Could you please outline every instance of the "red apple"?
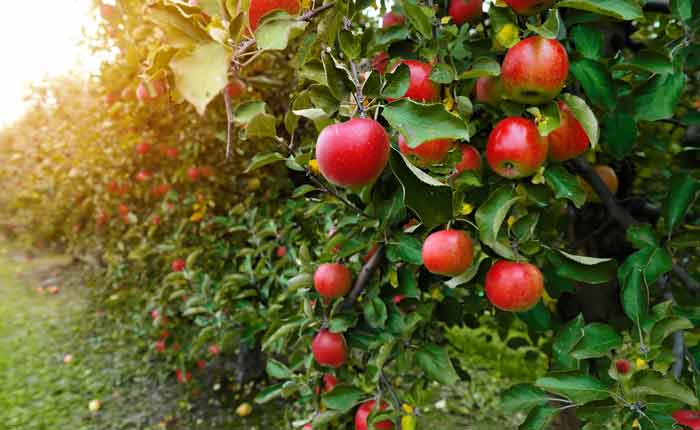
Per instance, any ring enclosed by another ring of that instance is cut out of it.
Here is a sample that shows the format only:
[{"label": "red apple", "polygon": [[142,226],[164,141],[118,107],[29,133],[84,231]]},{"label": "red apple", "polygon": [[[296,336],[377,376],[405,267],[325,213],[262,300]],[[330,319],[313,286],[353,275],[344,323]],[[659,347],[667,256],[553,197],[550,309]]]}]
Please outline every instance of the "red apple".
[{"label": "red apple", "polygon": [[157,352],[161,353],[165,352],[166,348],[166,345],[165,340],[159,340],[155,342],[155,348]]},{"label": "red apple", "polygon": [[[433,68],[431,64],[415,60],[402,60],[401,63],[406,64],[409,68],[410,75],[409,86],[403,97],[422,102],[434,101],[438,99],[440,95],[440,85],[428,79]],[[387,98],[388,101],[393,101],[396,99]]]},{"label": "red apple", "polygon": [[[610,166],[604,165],[595,165],[593,168],[614,196],[617,192],[619,187],[619,182],[615,172]],[[586,194],[588,200],[593,202],[600,203],[601,201],[599,196],[587,182],[580,178],[579,181]]]},{"label": "red apple", "polygon": [[555,161],[565,161],[576,157],[584,153],[589,148],[589,140],[587,134],[566,103],[559,101],[558,103],[560,114],[560,126],[549,134],[547,138],[549,150],[549,158]]},{"label": "red apple", "polygon": [[100,14],[102,18],[109,21],[114,19],[118,16],[118,12],[115,6],[108,4],[102,4],[100,7]]},{"label": "red apple", "polygon": [[230,98],[234,100],[240,98],[244,94],[246,90],[246,86],[239,78],[234,78],[226,85],[225,90],[227,94]]},{"label": "red apple", "polygon": [[455,165],[457,175],[458,174],[466,170],[469,171],[478,171],[481,167],[481,155],[477,149],[471,145],[463,144],[461,147],[462,157],[459,163]]},{"label": "red apple", "polygon": [[346,361],[348,352],[346,343],[342,334],[336,333],[332,333],[325,329],[321,329],[312,341],[312,350],[315,360],[319,365],[337,368],[341,367]]},{"label": "red apple", "polygon": [[672,414],[672,416],[678,424],[682,425],[689,428],[693,430],[700,430],[700,411],[684,410],[678,410]]},{"label": "red apple", "polygon": [[264,16],[273,11],[280,10],[287,11],[290,15],[294,15],[298,13],[300,9],[300,4],[299,0],[251,0],[248,11],[249,23],[251,29],[255,31],[260,20]]},{"label": "red apple", "polygon": [[221,349],[217,344],[213,344],[208,347],[208,353],[213,356],[217,356],[221,353]]},{"label": "red apple", "polygon": [[[362,404],[358,409],[355,416],[355,430],[368,430],[368,418],[369,416],[375,408],[376,402],[375,400],[371,400]],[[374,424],[374,429],[379,430],[391,430],[394,428],[394,424],[390,420],[386,420]],[[382,411],[386,410],[388,406],[383,400],[378,410]]]},{"label": "red apple", "polygon": [[150,150],[151,149],[151,145],[150,144],[146,142],[141,142],[143,143],[139,143],[136,147],[136,151],[139,155],[143,155],[147,154]]},{"label": "red apple", "polygon": [[152,224],[156,226],[160,225],[162,222],[162,218],[158,215],[154,215],[151,220]]},{"label": "red apple", "polygon": [[199,179],[200,175],[199,169],[197,167],[193,166],[187,170],[187,175],[189,179],[191,182],[195,182]]},{"label": "red apple", "polygon": [[149,171],[143,170],[138,172],[135,178],[136,180],[140,182],[144,182],[150,180],[153,176],[153,174]]},{"label": "red apple", "polygon": [[475,100],[480,103],[492,105],[500,101],[502,94],[502,87],[500,79],[497,77],[485,76],[477,79],[474,89]]},{"label": "red apple", "polygon": [[122,203],[118,205],[118,213],[123,217],[127,216],[129,214],[129,210],[128,206]]},{"label": "red apple", "polygon": [[390,148],[388,135],[382,126],[376,121],[366,118],[354,118],[346,122],[334,124],[324,128],[318,137],[315,154],[321,172],[326,179],[336,185],[353,189],[358,189],[375,181],[383,171],[388,161]]},{"label": "red apple", "polygon": [[160,314],[158,310],[159,309],[152,309],[150,313],[150,315],[153,321],[157,320]]},{"label": "red apple", "polygon": [[136,93],[137,99],[142,102],[146,103],[157,99],[161,96],[166,93],[166,86],[163,80],[157,79],[147,83],[142,81],[137,88]]},{"label": "red apple", "polygon": [[517,15],[524,15],[528,16],[537,14],[550,7],[554,4],[555,0],[505,0],[505,1]]},{"label": "red apple", "polygon": [[543,277],[539,269],[530,263],[499,260],[487,272],[485,283],[485,290],[487,297],[492,304],[501,310],[519,312],[526,311],[534,307],[539,301],[543,292]]},{"label": "red apple", "polygon": [[615,366],[618,373],[624,375],[630,372],[631,368],[631,364],[628,360],[624,359],[620,359],[615,361]]},{"label": "red apple", "polygon": [[489,137],[486,149],[486,157],[489,164],[496,173],[504,177],[513,179],[525,177],[533,174],[546,160],[548,149],[546,140],[539,133],[535,123],[527,119],[519,117],[509,117],[500,121],[494,128]]},{"label": "red apple", "polygon": [[316,387],[315,392],[317,395],[320,394],[322,388],[324,393],[327,393],[333,390],[338,383],[337,379],[334,375],[330,374],[324,374],[322,378],[322,382],[321,387]]},{"label": "red apple", "polygon": [[106,105],[110,106],[117,102],[120,98],[119,93],[113,92],[108,94],[104,97],[104,101]]},{"label": "red apple", "polygon": [[372,63],[373,68],[379,72],[379,73],[384,74],[387,66],[389,62],[389,57],[388,53],[384,52],[380,52],[373,58]]},{"label": "red apple", "polygon": [[166,156],[169,158],[177,158],[179,155],[179,151],[177,148],[171,147],[167,147],[164,152],[165,156]]},{"label": "red apple", "polygon": [[275,253],[278,258],[282,258],[286,256],[287,252],[286,247],[282,246],[278,246],[275,251]]},{"label": "red apple", "polygon": [[313,426],[312,423],[308,423],[306,424],[301,428],[304,430],[313,430]]},{"label": "red apple", "polygon": [[202,359],[200,359],[196,361],[196,364],[197,366],[200,370],[205,368],[206,366],[206,361]]},{"label": "red apple", "polygon": [[154,198],[160,198],[166,195],[170,190],[170,185],[166,184],[160,184],[155,186],[151,189],[151,193]]},{"label": "red apple", "polygon": [[452,147],[453,141],[448,139],[441,139],[424,142],[415,148],[410,148],[406,143],[405,138],[400,134],[398,139],[400,151],[407,156],[414,156],[420,164],[428,165],[442,161]]},{"label": "red apple", "polygon": [[519,42],[508,50],[501,67],[501,80],[505,96],[514,101],[526,104],[540,104],[551,100],[560,93],[566,82],[569,68],[568,56],[562,44],[556,40],[544,38],[540,36],[533,36]]},{"label": "red apple", "polygon": [[175,259],[172,263],[171,267],[173,272],[180,272],[184,270],[186,266],[186,262],[185,259]]},{"label": "red apple", "polygon": [[402,26],[405,22],[405,17],[401,15],[397,14],[393,12],[388,12],[383,16],[382,27],[387,28],[394,26]]},{"label": "red apple", "polygon": [[186,384],[191,381],[191,372],[187,371],[185,371],[184,375],[183,373],[180,369],[176,369],[176,377],[179,383]]},{"label": "red apple", "polygon": [[460,25],[466,22],[473,22],[481,18],[482,12],[483,0],[451,0],[449,7],[448,13],[452,18],[452,22],[458,25]]},{"label": "red apple", "polygon": [[207,178],[211,177],[213,174],[213,170],[211,166],[203,166],[199,168],[199,173],[201,177]]},{"label": "red apple", "polygon": [[422,256],[425,267],[432,273],[448,276],[456,276],[465,272],[472,262],[473,256],[473,247],[471,239],[464,231],[458,230],[443,230],[432,233],[428,236],[425,241],[422,248]]},{"label": "red apple", "polygon": [[350,290],[352,281],[352,274],[344,265],[337,263],[327,263],[319,266],[314,275],[314,287],[320,296],[329,299],[333,299],[344,296]]},{"label": "red apple", "polygon": [[108,212],[104,211],[99,211],[97,216],[96,219],[96,223],[97,227],[101,227],[108,223],[110,218],[110,214]]}]

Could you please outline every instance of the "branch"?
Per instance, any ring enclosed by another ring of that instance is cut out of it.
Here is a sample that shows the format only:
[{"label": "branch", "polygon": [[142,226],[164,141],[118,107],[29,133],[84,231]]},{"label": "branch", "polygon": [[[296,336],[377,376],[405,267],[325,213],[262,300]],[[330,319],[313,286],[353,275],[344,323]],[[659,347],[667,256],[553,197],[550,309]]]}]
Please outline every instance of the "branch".
[{"label": "branch", "polygon": [[[316,178],[313,173],[307,170],[307,174],[313,183],[319,187],[324,191],[334,196],[344,204],[355,212],[364,217],[371,220],[371,217],[344,197],[333,188],[328,186]],[[288,145],[290,152],[293,152],[291,147]]]},{"label": "branch", "polygon": [[231,154],[231,144],[233,128],[233,113],[231,103],[231,99],[226,89],[223,90],[226,111],[227,123],[227,134],[226,157],[226,161],[230,160]]},{"label": "branch", "polygon": [[[384,385],[389,392],[391,396],[394,407],[397,411],[401,411],[401,402],[391,384],[386,377],[383,371],[380,371],[380,380]],[[398,430],[402,430],[401,416],[399,416],[396,421],[396,427]]]},{"label": "branch", "polygon": [[385,245],[381,244],[377,249],[375,253],[364,266],[361,270],[350,293],[340,305],[339,310],[344,310],[353,306],[353,305],[364,290],[369,281],[378,267],[380,266],[384,259],[385,255]]},{"label": "branch", "polygon": [[355,88],[353,95],[355,99],[360,116],[360,117],[364,118],[366,116],[366,112],[365,108],[363,104],[364,100],[359,79],[359,74],[357,68],[357,66],[354,61],[350,61],[351,68],[353,81]]},{"label": "branch", "polygon": [[335,2],[331,2],[326,4],[315,9],[309,11],[302,15],[297,19],[300,21],[309,21],[314,17],[319,14],[335,6]]},{"label": "branch", "polygon": [[[625,229],[633,225],[638,223],[626,209],[618,203],[614,196],[597,173],[582,156],[572,160],[573,166],[581,173],[584,179],[594,190],[598,195],[612,217]],[[673,272],[687,288],[694,290],[700,290],[700,283],[690,276],[688,272],[675,262],[672,267]]]}]

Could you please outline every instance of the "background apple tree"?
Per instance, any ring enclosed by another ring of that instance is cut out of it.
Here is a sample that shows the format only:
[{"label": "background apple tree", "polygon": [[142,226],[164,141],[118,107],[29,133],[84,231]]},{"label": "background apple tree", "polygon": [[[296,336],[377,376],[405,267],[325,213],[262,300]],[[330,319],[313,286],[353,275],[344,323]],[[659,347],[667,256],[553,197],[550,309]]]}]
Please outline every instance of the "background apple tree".
[{"label": "background apple tree", "polygon": [[691,428],[698,403],[698,361],[700,212],[695,204],[698,193],[700,11],[693,0],[652,1],[616,0],[398,2],[390,7],[361,0],[352,2],[119,0],[115,6],[99,4],[104,30],[93,42],[96,51],[113,53],[90,88],[93,96],[65,116],[63,127],[53,128],[61,101],[74,97],[69,84],[44,90],[30,116],[3,135],[1,179],[22,181],[0,193],[6,212],[26,222],[10,228],[26,239],[58,242],[103,270],[99,293],[112,308],[140,309],[133,322],[185,384],[202,356],[233,358],[239,383],[267,375],[255,401],[287,400],[294,427],[325,428],[417,428],[430,388],[468,378],[470,370],[460,355],[459,328],[492,325],[497,336],[547,355],[548,373],[503,391],[501,409],[526,415],[520,429],[571,428]]}]

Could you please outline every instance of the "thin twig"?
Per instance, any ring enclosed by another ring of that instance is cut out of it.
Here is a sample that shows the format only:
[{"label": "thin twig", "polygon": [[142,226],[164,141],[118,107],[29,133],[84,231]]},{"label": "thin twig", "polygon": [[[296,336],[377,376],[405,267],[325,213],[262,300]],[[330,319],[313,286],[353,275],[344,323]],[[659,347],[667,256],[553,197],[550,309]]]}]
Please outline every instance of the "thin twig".
[{"label": "thin twig", "polygon": [[229,161],[231,157],[231,146],[233,127],[233,120],[234,120],[232,107],[231,102],[231,98],[225,88],[224,91],[224,99],[226,111],[227,123],[227,135],[226,156],[226,160]]},{"label": "thin twig", "polygon": [[310,20],[317,15],[335,6],[335,2],[331,2],[326,4],[315,9],[309,11],[302,15],[297,19],[300,21],[308,21]]},{"label": "thin twig", "polygon": [[[573,166],[582,174],[583,178],[594,190],[600,198],[610,214],[625,230],[629,227],[638,223],[626,209],[619,204],[612,193],[592,166],[582,157],[578,157],[572,161]],[[672,271],[681,281],[686,287],[692,290],[700,290],[700,283],[693,278],[687,271],[677,264],[673,263]]]},{"label": "thin twig", "polygon": [[307,170],[307,173],[312,182],[319,187],[324,191],[334,196],[348,207],[360,215],[366,218],[371,219],[371,217],[344,197],[333,188],[325,184],[316,178],[313,173]]},{"label": "thin twig", "polygon": [[366,112],[365,108],[363,104],[364,100],[359,79],[359,75],[355,61],[350,61],[353,82],[355,89],[353,95],[355,99],[360,117],[364,118],[366,116]]},{"label": "thin twig", "polygon": [[375,253],[363,267],[360,272],[351,291],[339,308],[339,310],[344,310],[352,307],[353,305],[364,290],[377,268],[380,266],[384,259],[385,255],[385,245],[381,244],[377,249]]},{"label": "thin twig", "polygon": [[[380,372],[380,380],[384,385],[389,392],[391,396],[394,407],[397,411],[401,411],[401,402],[391,384],[386,377],[382,369]],[[400,414],[396,421],[396,427],[398,430],[402,430],[402,426]]]}]

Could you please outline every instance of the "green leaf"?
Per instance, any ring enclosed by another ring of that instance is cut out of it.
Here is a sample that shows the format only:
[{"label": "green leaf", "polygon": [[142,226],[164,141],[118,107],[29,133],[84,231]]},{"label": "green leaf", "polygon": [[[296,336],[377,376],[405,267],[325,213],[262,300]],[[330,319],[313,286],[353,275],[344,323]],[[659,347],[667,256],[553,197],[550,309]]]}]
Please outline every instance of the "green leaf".
[{"label": "green leaf", "polygon": [[604,36],[602,32],[595,27],[582,25],[576,25],[571,31],[571,37],[576,47],[576,49],[582,56],[593,60],[597,60],[601,58],[604,41]]},{"label": "green leaf", "polygon": [[290,16],[286,12],[276,11],[266,16],[257,28],[255,32],[256,45],[258,49],[265,50],[282,50],[286,49],[290,41],[301,35],[308,24],[308,21],[301,21],[294,17]]},{"label": "green leaf", "polygon": [[616,106],[616,96],[614,90],[614,85],[607,69],[604,65],[596,61],[585,58],[572,63],[570,67],[571,72],[580,83],[589,99],[596,105],[611,111]]},{"label": "green leaf", "polygon": [[534,407],[547,404],[550,396],[540,389],[530,384],[518,384],[512,386],[501,394],[501,406],[506,413],[518,413],[528,411]]},{"label": "green leaf", "polygon": [[679,249],[685,248],[700,247],[700,231],[693,231],[680,234],[673,237],[670,242],[671,247]]},{"label": "green leaf", "polygon": [[559,254],[551,252],[546,255],[552,263],[558,276],[569,279],[590,284],[600,284],[605,283],[615,278],[617,267],[615,260],[611,259],[600,259],[589,257],[573,255],[559,250]]},{"label": "green leaf", "polygon": [[628,257],[618,270],[618,281],[623,286],[622,293],[622,304],[626,314],[633,321],[638,324],[642,321],[647,312],[648,302],[648,286],[654,283],[664,274],[671,270],[672,264],[671,258],[667,251],[656,246],[649,246],[638,251]]},{"label": "green leaf", "polygon": [[654,51],[639,51],[635,56],[624,62],[614,65],[612,70],[631,70],[637,72],[645,72],[657,74],[665,74],[674,73],[674,67],[668,55],[659,53]]},{"label": "green leaf", "polygon": [[283,387],[282,383],[278,384],[267,387],[258,393],[255,397],[254,402],[259,404],[263,404],[282,396]]},{"label": "green leaf", "polygon": [[489,57],[479,57],[474,61],[469,69],[460,75],[459,79],[473,79],[488,76],[499,76],[501,72],[500,65],[497,61]]},{"label": "green leaf", "polygon": [[288,379],[293,377],[293,373],[287,366],[280,362],[274,359],[268,358],[266,366],[266,371],[268,375],[274,378],[281,379]]},{"label": "green leaf", "polygon": [[450,84],[455,78],[455,71],[451,65],[444,63],[437,63],[431,71],[430,78],[431,81],[442,84]]},{"label": "green leaf", "polygon": [[[450,288],[454,288],[460,285],[466,284],[472,280],[477,274],[480,266],[483,261],[489,258],[487,254],[480,252],[480,247],[477,242],[475,245],[475,252],[474,250],[475,257],[469,267],[464,273],[445,282],[445,285]],[[476,249],[478,245],[479,249],[479,253]]]},{"label": "green leaf", "polygon": [[592,376],[584,375],[559,375],[557,376],[542,377],[536,380],[535,385],[544,390],[553,393],[561,395],[569,399],[578,404],[584,404],[592,401],[605,399],[610,396],[607,387],[600,381]]},{"label": "green leaf", "polygon": [[207,43],[209,44],[197,45],[193,50],[182,50],[172,58],[169,65],[175,77],[175,84],[178,91],[188,102],[192,104],[200,115],[204,115],[207,106],[224,88],[228,82],[228,72],[231,61],[231,50],[218,43]]},{"label": "green leaf", "polygon": [[544,175],[547,184],[555,193],[555,198],[566,198],[572,201],[577,208],[581,208],[586,200],[586,194],[582,187],[580,182],[576,176],[570,173],[561,165],[553,165],[546,169]]},{"label": "green leaf", "polygon": [[530,411],[524,422],[518,427],[518,430],[544,430],[548,429],[550,424],[559,411],[558,409],[547,405],[540,405]]},{"label": "green leaf", "polygon": [[536,117],[541,117],[537,122],[537,127],[541,136],[548,136],[553,131],[559,128],[561,118],[558,103],[553,101],[537,107],[532,107],[525,109]]},{"label": "green leaf", "polygon": [[635,373],[630,383],[632,395],[649,396],[660,396],[678,400],[693,407],[699,407],[698,399],[688,387],[678,382],[673,378],[653,370],[647,369]]},{"label": "green leaf", "polygon": [[394,129],[398,130],[406,140],[406,144],[411,148],[415,148],[424,142],[439,139],[469,140],[470,134],[466,123],[459,117],[448,112],[442,104],[423,104],[405,99],[401,99],[390,104],[383,110],[382,115]]},{"label": "green leaf", "polygon": [[550,9],[548,16],[544,23],[540,25],[534,25],[527,22],[527,28],[532,31],[545,38],[552,39],[556,39],[560,33],[562,25],[561,18],[559,14],[558,9]]},{"label": "green leaf", "polygon": [[700,125],[700,111],[688,111],[682,119],[681,117],[681,123],[685,125]]},{"label": "green leaf", "polygon": [[375,297],[362,303],[363,313],[365,321],[373,328],[380,329],[384,328],[388,315],[387,309],[385,304],[379,297]]},{"label": "green leaf", "polygon": [[615,110],[607,115],[604,121],[606,140],[605,149],[617,159],[622,159],[630,153],[636,142],[637,132],[636,123],[632,116],[620,110]]},{"label": "green leaf", "polygon": [[521,218],[512,226],[511,231],[518,241],[518,242],[522,243],[527,241],[534,237],[536,228],[538,224],[540,217],[539,213],[533,211]]},{"label": "green leaf", "polygon": [[381,77],[379,71],[373,70],[365,81],[362,86],[362,94],[369,97],[375,97],[380,95],[381,83]]},{"label": "green leaf", "polygon": [[408,66],[402,63],[397,68],[395,71],[387,76],[387,82],[382,92],[383,97],[398,98],[403,97],[408,89],[410,84],[410,70]]},{"label": "green leaf", "polygon": [[265,112],[265,102],[259,101],[250,101],[252,102],[247,102],[240,105],[235,109],[233,114],[234,118],[234,122],[238,125],[245,125],[249,123],[257,115]]},{"label": "green leaf", "polygon": [[361,54],[362,50],[361,43],[361,37],[353,35],[350,31],[346,30],[342,30],[339,35],[338,40],[340,48],[348,59],[351,60],[357,59]]},{"label": "green leaf", "polygon": [[387,246],[387,257],[389,261],[394,262],[404,261],[416,265],[422,265],[422,244],[414,236],[403,234],[390,242]]},{"label": "green leaf", "polygon": [[248,173],[270,164],[287,159],[282,155],[277,152],[270,153],[258,154],[254,156],[249,165],[246,169],[244,173]]},{"label": "green leaf", "polygon": [[434,14],[433,10],[426,6],[420,6],[405,0],[402,5],[407,18],[412,27],[416,29],[424,38],[428,39],[432,37],[432,22]]},{"label": "green leaf", "polygon": [[650,333],[650,338],[652,345],[657,345],[662,343],[664,339],[673,333],[678,331],[692,329],[694,325],[686,318],[675,316],[670,316],[655,323]]},{"label": "green leaf", "polygon": [[621,293],[621,300],[623,309],[626,315],[636,324],[641,324],[648,309],[648,295],[646,287],[642,283],[642,275],[640,271],[632,271],[624,279]]},{"label": "green leaf", "polygon": [[588,11],[617,18],[623,20],[632,20],[641,18],[643,14],[642,10],[637,1],[631,0],[563,0],[557,3],[557,7],[571,8]]},{"label": "green leaf", "polygon": [[498,240],[498,234],[505,219],[510,209],[520,198],[512,187],[508,186],[504,186],[495,190],[479,208],[475,215],[476,222],[479,228],[480,240],[504,258],[515,259],[515,254],[509,243],[503,243]]},{"label": "green leaf", "polygon": [[415,357],[416,361],[421,369],[425,372],[428,377],[443,384],[451,385],[459,381],[459,377],[453,367],[446,350],[435,344],[425,344],[416,352]]},{"label": "green leaf", "polygon": [[328,328],[330,332],[337,333],[342,333],[346,331],[357,323],[358,318],[355,313],[342,313],[340,314],[335,314],[329,321]]},{"label": "green leaf", "polygon": [[584,327],[584,336],[571,352],[571,356],[576,359],[580,360],[605,356],[613,349],[617,349],[621,347],[623,342],[623,338],[615,329],[608,325],[599,323],[593,323]]},{"label": "green leaf", "polygon": [[691,204],[695,200],[697,193],[700,188],[697,181],[687,173],[683,173],[674,175],[669,182],[668,188],[669,192],[664,207],[664,224],[666,233],[671,233],[683,219]]},{"label": "green leaf", "polygon": [[543,302],[539,301],[533,308],[527,311],[517,313],[518,318],[519,318],[526,323],[529,329],[535,332],[545,332],[554,328],[553,323],[553,316],[549,309],[545,306]]},{"label": "green leaf", "polygon": [[413,170],[410,167],[410,163],[397,151],[392,149],[390,156],[390,166],[394,174],[402,185],[404,196],[404,200],[407,207],[414,211],[424,225],[430,228],[448,222],[452,217],[453,212],[452,203],[452,192],[450,188],[446,186],[434,186],[426,183],[417,177]]},{"label": "green leaf", "polygon": [[276,137],[276,117],[270,114],[265,113],[261,113],[252,118],[252,119],[245,129],[247,138],[258,137]]},{"label": "green leaf", "polygon": [[670,0],[670,8],[672,13],[679,18],[684,21],[690,20],[693,16],[693,8],[694,0]]},{"label": "green leaf", "polygon": [[584,320],[580,313],[576,318],[570,321],[562,328],[558,331],[554,339],[552,348],[554,361],[556,365],[556,370],[574,370],[579,368],[578,360],[574,359],[570,354],[573,349],[576,345],[584,336]]},{"label": "green leaf", "polygon": [[628,241],[637,248],[640,249],[650,246],[654,246],[658,245],[657,239],[652,226],[648,224],[637,224],[629,227],[626,232],[626,237]]},{"label": "green leaf", "polygon": [[595,149],[598,143],[599,137],[599,127],[597,118],[593,112],[583,99],[571,94],[565,93],[561,97],[571,110],[574,116],[581,125],[586,133],[589,139],[591,145],[591,149]]},{"label": "green leaf", "polygon": [[345,385],[339,385],[329,392],[323,395],[323,402],[327,408],[344,412],[351,410],[356,405],[365,397],[364,393],[360,390],[354,387]]},{"label": "green leaf", "polygon": [[347,95],[353,90],[353,86],[346,73],[340,70],[336,67],[335,62],[330,54],[324,52],[322,55],[322,61],[328,87],[335,98],[339,100],[344,100]]},{"label": "green leaf", "polygon": [[377,47],[381,47],[395,42],[404,40],[409,38],[410,34],[410,29],[406,26],[390,26],[392,27],[379,29],[374,35],[375,38],[374,43]]},{"label": "green leaf", "polygon": [[676,106],[679,100],[686,81],[686,76],[681,73],[674,73],[665,75],[656,75],[635,91],[634,106],[634,118],[638,121],[642,120],[647,121],[656,121],[662,119],[667,119],[672,117]]},{"label": "green leaf", "polygon": [[404,266],[399,267],[397,275],[398,275],[398,279],[399,287],[397,290],[397,294],[400,294],[408,298],[419,298],[419,292],[416,279],[414,274],[409,267],[404,265]]}]

